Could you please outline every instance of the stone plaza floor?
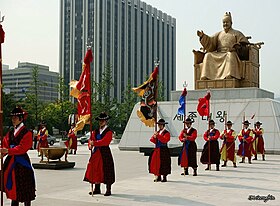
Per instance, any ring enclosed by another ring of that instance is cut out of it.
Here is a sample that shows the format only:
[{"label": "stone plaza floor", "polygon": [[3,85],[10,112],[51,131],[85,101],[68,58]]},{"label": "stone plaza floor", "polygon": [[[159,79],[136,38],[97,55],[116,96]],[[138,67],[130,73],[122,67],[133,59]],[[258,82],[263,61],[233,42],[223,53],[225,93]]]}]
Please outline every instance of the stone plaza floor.
[{"label": "stone plaza floor", "polygon": [[[260,205],[280,205],[280,155],[266,155],[266,161],[258,160],[249,165],[246,158],[246,164],[237,164],[238,168],[233,168],[230,161],[227,168],[221,168],[221,171],[215,171],[214,164],[211,171],[205,171],[205,165],[198,163],[198,177],[192,176],[192,169],[189,169],[191,175],[187,176],[181,176],[182,169],[177,166],[177,158],[172,157],[172,174],[168,176],[168,182],[164,183],[161,182],[153,183],[153,176],[147,172],[147,163],[148,157],[136,151],[120,151],[117,144],[111,146],[112,151],[115,163],[116,181],[112,188],[112,196],[108,197],[101,195],[91,196],[87,193],[90,191],[90,184],[83,181],[84,174],[90,153],[86,145],[79,145],[77,155],[69,155],[68,160],[76,162],[74,169],[56,170],[35,169],[37,192],[36,200],[32,202],[32,205],[39,206],[86,206],[90,205],[113,206],[165,206],[169,205],[178,206],[190,206],[231,205],[235,206]],[[266,196],[271,195],[276,199],[265,202],[263,200],[249,200],[250,195],[257,196]],[[29,154],[33,163],[40,161],[35,150],[30,150]],[[5,206],[10,205],[10,201],[5,198]],[[102,184],[102,193],[105,193],[105,188]],[[198,153],[198,162],[201,154],[202,153]]]}]

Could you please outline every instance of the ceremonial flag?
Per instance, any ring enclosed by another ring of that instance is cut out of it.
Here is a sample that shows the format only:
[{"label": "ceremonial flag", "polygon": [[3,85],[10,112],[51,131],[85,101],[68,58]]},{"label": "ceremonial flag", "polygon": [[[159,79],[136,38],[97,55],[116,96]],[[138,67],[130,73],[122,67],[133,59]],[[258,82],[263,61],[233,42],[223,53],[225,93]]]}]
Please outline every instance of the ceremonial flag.
[{"label": "ceremonial flag", "polygon": [[78,121],[74,129],[75,132],[83,129],[84,125],[86,124],[90,124],[91,105],[90,104],[90,91],[91,87],[90,76],[90,63],[92,62],[93,58],[91,49],[88,49],[84,59],[82,71],[79,81],[73,80],[69,83],[72,89],[70,93],[70,95],[76,98],[77,98],[78,103],[77,107],[78,117]]},{"label": "ceremonial flag", "polygon": [[178,109],[178,114],[181,115],[185,115],[185,107],[186,101],[185,103],[187,92],[186,88],[183,89],[185,90],[183,90],[181,95],[179,99],[179,103],[180,107]]},{"label": "ceremonial flag", "polygon": [[158,67],[157,65],[153,72],[150,76],[148,80],[146,81],[141,85],[136,88],[131,89],[137,93],[142,98],[141,101],[140,108],[137,112],[138,117],[139,117],[144,124],[149,127],[154,127],[155,121],[155,115],[157,104],[156,100],[157,86]]},{"label": "ceremonial flag", "polygon": [[197,108],[197,110],[200,116],[209,116],[210,107],[209,109],[210,103],[209,103],[211,95],[210,92],[206,92],[208,93],[204,96],[206,97],[200,98],[199,97],[198,103],[199,101]]},{"label": "ceremonial flag", "polygon": [[3,43],[4,43],[5,33],[3,29],[1,23],[0,26],[0,44]]}]

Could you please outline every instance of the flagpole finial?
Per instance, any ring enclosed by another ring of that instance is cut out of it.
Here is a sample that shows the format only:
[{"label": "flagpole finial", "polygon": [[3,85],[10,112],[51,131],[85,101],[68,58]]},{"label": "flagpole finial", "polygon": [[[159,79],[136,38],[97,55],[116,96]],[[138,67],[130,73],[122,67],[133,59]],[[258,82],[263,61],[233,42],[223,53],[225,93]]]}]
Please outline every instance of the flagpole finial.
[{"label": "flagpole finial", "polygon": [[160,62],[158,58],[155,60],[154,61],[155,66],[159,66]]},{"label": "flagpole finial", "polygon": [[188,85],[189,84],[185,81],[184,80],[183,86],[185,89]]},{"label": "flagpole finial", "polygon": [[87,45],[87,49],[91,49],[93,46],[93,42],[91,41],[92,42],[88,42]]},{"label": "flagpole finial", "polygon": [[1,10],[0,12],[0,24],[4,21],[4,17],[6,17],[1,15]]}]

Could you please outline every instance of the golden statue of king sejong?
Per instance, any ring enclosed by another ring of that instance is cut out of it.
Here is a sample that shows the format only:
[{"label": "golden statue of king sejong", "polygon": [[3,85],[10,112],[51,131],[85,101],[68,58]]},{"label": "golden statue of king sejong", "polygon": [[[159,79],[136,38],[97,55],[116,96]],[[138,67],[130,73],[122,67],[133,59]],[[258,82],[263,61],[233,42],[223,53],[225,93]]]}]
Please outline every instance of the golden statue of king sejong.
[{"label": "golden statue of king sejong", "polygon": [[200,79],[203,80],[230,79],[234,78],[237,79],[241,79],[240,70],[241,66],[241,62],[237,54],[236,50],[240,45],[249,43],[248,39],[239,31],[232,29],[232,18],[230,12],[226,12],[223,18],[223,26],[224,30],[217,33],[211,37],[203,33],[203,31],[197,31],[197,35],[200,37],[200,42],[204,48],[207,53],[205,54],[201,68],[201,74]]}]

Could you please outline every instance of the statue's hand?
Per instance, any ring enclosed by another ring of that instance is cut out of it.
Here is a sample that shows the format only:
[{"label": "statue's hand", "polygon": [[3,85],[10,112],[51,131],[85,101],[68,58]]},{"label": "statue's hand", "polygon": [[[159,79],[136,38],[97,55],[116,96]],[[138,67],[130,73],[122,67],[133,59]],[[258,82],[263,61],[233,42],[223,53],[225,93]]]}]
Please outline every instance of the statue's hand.
[{"label": "statue's hand", "polygon": [[197,30],[197,36],[199,36],[201,38],[204,34],[205,33],[201,30],[202,31]]}]

